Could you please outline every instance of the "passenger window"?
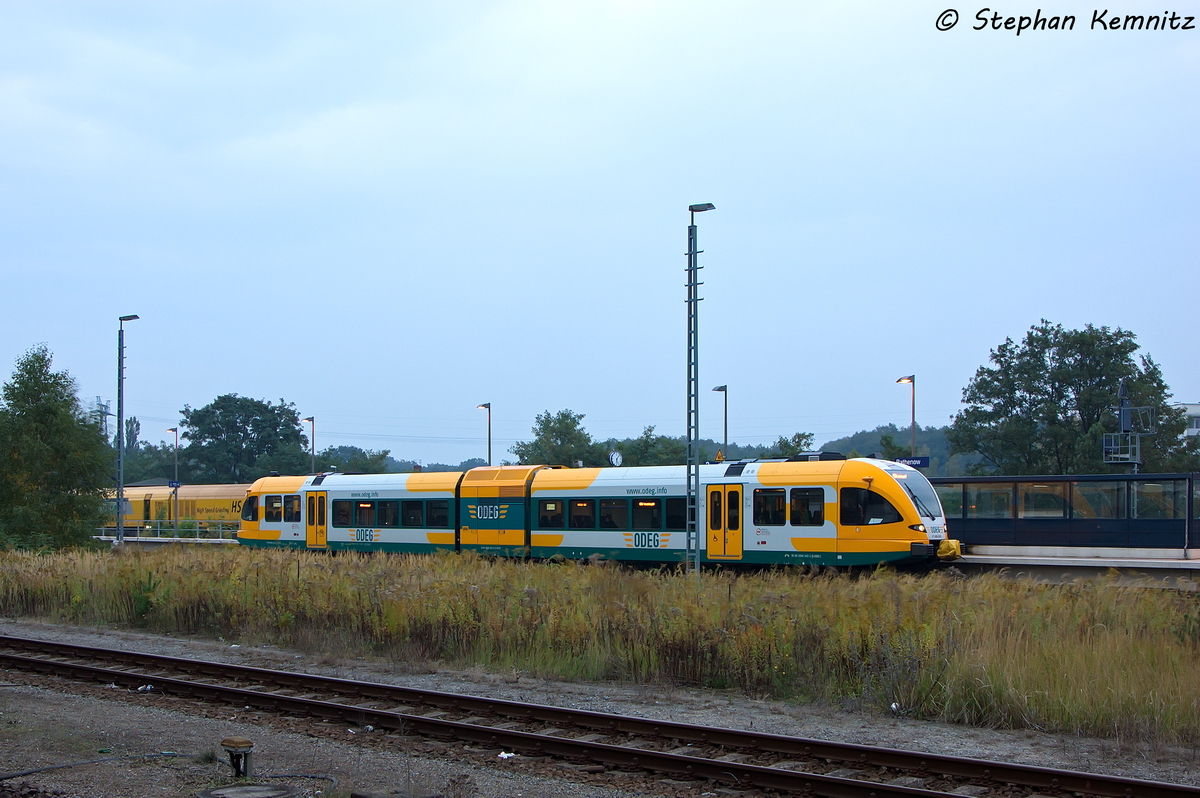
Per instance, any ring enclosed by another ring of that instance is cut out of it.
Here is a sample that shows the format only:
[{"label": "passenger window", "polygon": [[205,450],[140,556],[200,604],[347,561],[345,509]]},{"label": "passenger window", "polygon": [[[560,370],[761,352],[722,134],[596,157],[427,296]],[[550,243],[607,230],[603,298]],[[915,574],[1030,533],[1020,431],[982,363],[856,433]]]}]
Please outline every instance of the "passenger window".
[{"label": "passenger window", "polygon": [[282,522],[283,518],[283,497],[280,495],[269,495],[264,497],[264,522]]},{"label": "passenger window", "polygon": [[840,522],[844,526],[876,525],[900,522],[903,518],[893,505],[884,497],[876,492],[860,488],[841,488],[841,498]]},{"label": "passenger window", "polygon": [[822,526],[824,522],[824,491],[820,488],[791,488],[790,519],[792,526]]},{"label": "passenger window", "polygon": [[431,528],[450,528],[449,515],[449,500],[432,500],[427,502],[427,526]]},{"label": "passenger window", "polygon": [[595,529],[595,500],[571,500],[570,505],[569,524],[571,529]]},{"label": "passenger window", "polygon": [[399,502],[394,500],[378,501],[376,506],[377,520],[377,525],[381,527],[394,528],[400,526],[399,519],[400,515],[399,506]]},{"label": "passenger window", "polygon": [[669,498],[665,500],[666,514],[666,519],[665,528],[668,530],[686,530],[687,526],[687,498]]},{"label": "passenger window", "polygon": [[289,495],[284,497],[283,520],[286,523],[299,523],[301,520],[301,495]]},{"label": "passenger window", "polygon": [[406,527],[419,527],[423,526],[423,506],[421,501],[413,501],[403,501],[401,505],[402,513],[402,524]]},{"label": "passenger window", "polygon": [[602,499],[600,503],[600,529],[628,529],[628,501],[623,499]]},{"label": "passenger window", "polygon": [[352,502],[345,500],[332,500],[332,525],[336,527],[350,527],[352,518]]},{"label": "passenger window", "polygon": [[785,511],[786,493],[785,489],[755,489],[753,500],[753,521],[756,526],[781,526],[785,524]]},{"label": "passenger window", "polygon": [[241,514],[241,519],[250,522],[258,522],[258,497],[254,495],[250,495],[244,501]]},{"label": "passenger window", "polygon": [[354,526],[359,528],[364,527],[375,527],[375,507],[374,502],[366,501],[354,502]]},{"label": "passenger window", "polygon": [[632,514],[632,528],[636,530],[657,530],[661,528],[661,514],[662,504],[661,500],[654,500],[636,499],[634,503]]},{"label": "passenger window", "polygon": [[564,502],[561,500],[543,500],[539,502],[539,511],[538,515],[539,523],[539,527],[545,529],[560,529],[564,527],[565,514],[564,511]]}]

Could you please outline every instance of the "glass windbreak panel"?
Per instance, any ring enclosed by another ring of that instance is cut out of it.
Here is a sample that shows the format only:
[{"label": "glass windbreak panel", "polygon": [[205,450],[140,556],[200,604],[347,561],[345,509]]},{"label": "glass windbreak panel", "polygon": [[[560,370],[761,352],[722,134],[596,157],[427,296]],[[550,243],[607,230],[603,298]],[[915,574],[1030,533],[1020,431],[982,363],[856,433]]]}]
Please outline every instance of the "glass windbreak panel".
[{"label": "glass windbreak panel", "polygon": [[721,491],[711,491],[709,497],[709,529],[722,529],[722,514],[723,503]]},{"label": "glass windbreak panel", "polygon": [[336,527],[350,527],[352,518],[352,502],[345,500],[332,500],[332,525]]},{"label": "glass windbreak panel", "polygon": [[302,507],[301,495],[289,495],[284,497],[283,520],[286,523],[298,523],[301,521]]},{"label": "glass windbreak panel", "polygon": [[628,501],[624,499],[601,499],[600,506],[599,525],[601,529],[628,529]]},{"label": "glass windbreak panel", "polygon": [[1126,482],[1076,482],[1072,484],[1070,501],[1072,517],[1084,519],[1124,519],[1126,515]]},{"label": "glass windbreak panel", "polygon": [[632,529],[637,530],[657,530],[661,528],[662,514],[662,501],[657,499],[634,499],[632,513]]},{"label": "glass windbreak panel", "polygon": [[902,518],[898,510],[884,497],[876,492],[860,488],[841,488],[841,496],[840,522],[844,526],[877,525],[900,522]]},{"label": "glass windbreak panel", "polygon": [[755,489],[753,496],[753,521],[756,526],[781,526],[785,524],[786,489]]},{"label": "glass windbreak panel", "polygon": [[565,521],[565,502],[562,500],[541,500],[539,503],[539,510],[538,515],[539,523],[539,527],[545,529],[560,529],[564,527]]},{"label": "glass windbreak panel", "polygon": [[669,530],[685,530],[687,527],[687,498],[669,498],[665,500],[666,514],[666,520],[665,527]]},{"label": "glass windbreak panel", "polygon": [[966,518],[1011,518],[1013,514],[1012,499],[1013,483],[966,483],[965,488],[964,508]]},{"label": "glass windbreak panel", "polygon": [[250,522],[257,522],[258,518],[258,496],[252,495],[246,498],[243,504],[241,515],[242,520]]},{"label": "glass windbreak panel", "polygon": [[741,505],[740,490],[727,490],[727,530],[732,532],[740,530],[740,511]]},{"label": "glass windbreak panel", "polygon": [[1132,482],[1133,495],[1132,500],[1133,510],[1132,517],[1142,519],[1181,519],[1186,517],[1186,480],[1148,480]]},{"label": "glass windbreak panel", "polygon": [[595,500],[570,500],[569,505],[569,526],[573,529],[595,529]]},{"label": "glass windbreak panel", "polygon": [[924,475],[915,471],[907,471],[891,473],[897,482],[909,496],[917,512],[921,517],[930,518],[942,517],[942,510],[938,496],[932,485]]},{"label": "glass windbreak panel", "polygon": [[1018,518],[1064,518],[1066,508],[1066,483],[1019,483],[1018,488],[1019,503],[1018,512]]},{"label": "glass windbreak panel", "polygon": [[282,522],[283,504],[283,497],[280,495],[268,495],[264,497],[264,522]]},{"label": "glass windbreak panel", "polygon": [[375,524],[375,506],[374,502],[368,501],[357,501],[353,503],[354,505],[354,521],[353,526],[358,527],[373,527]]},{"label": "glass windbreak panel", "polygon": [[400,526],[399,518],[400,518],[399,502],[395,500],[382,500],[377,503],[377,526],[392,528]]},{"label": "glass windbreak panel", "polygon": [[790,519],[792,526],[821,526],[824,522],[824,491],[820,488],[791,488]]},{"label": "glass windbreak panel", "polygon": [[409,527],[420,527],[424,525],[424,521],[423,502],[418,500],[407,500],[401,502],[401,518],[402,526]]},{"label": "glass windbreak panel", "polygon": [[450,528],[449,513],[449,500],[431,500],[427,502],[427,512],[426,525],[430,528]]},{"label": "glass windbreak panel", "polygon": [[943,508],[947,519],[961,519],[963,515],[963,484],[956,484],[935,486],[935,491]]}]

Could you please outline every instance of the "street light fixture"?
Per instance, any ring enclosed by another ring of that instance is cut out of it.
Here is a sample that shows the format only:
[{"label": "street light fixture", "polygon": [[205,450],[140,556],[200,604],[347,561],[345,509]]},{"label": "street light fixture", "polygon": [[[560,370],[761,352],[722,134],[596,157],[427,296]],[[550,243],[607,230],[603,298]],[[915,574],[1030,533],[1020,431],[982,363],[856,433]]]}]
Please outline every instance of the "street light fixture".
[{"label": "street light fixture", "polygon": [[911,404],[912,408],[911,423],[911,438],[910,455],[915,458],[916,444],[915,407],[915,375],[911,375],[897,379],[897,384],[910,384],[911,388]]},{"label": "street light fixture", "polygon": [[310,473],[316,473],[315,468],[315,416],[311,416],[302,419],[302,422],[310,423],[310,456],[311,460],[310,465]]},{"label": "street light fixture", "polygon": [[492,443],[491,420],[491,403],[487,402],[477,406],[477,409],[487,409],[487,463],[489,467],[492,465]]},{"label": "street light fixture", "polygon": [[698,255],[695,214],[715,209],[713,203],[700,203],[688,206],[690,214],[686,273],[688,330],[687,349],[686,437],[687,443],[686,494],[687,515],[686,528],[687,553],[697,577],[700,569],[699,504],[698,499],[700,454],[699,450],[698,309],[699,304]]},{"label": "street light fixture", "polygon": [[179,435],[178,426],[165,430],[174,434],[174,468],[173,493],[173,519],[175,523],[176,533],[178,537],[179,522],[178,503],[179,476],[178,467]]},{"label": "street light fixture", "polygon": [[728,394],[727,385],[723,385],[712,388],[713,392],[719,392],[723,393],[724,399],[724,419],[723,450],[723,455],[727,460],[728,456]]},{"label": "street light fixture", "polygon": [[117,426],[118,449],[117,456],[117,476],[118,480],[116,502],[117,506],[116,545],[124,544],[124,477],[123,473],[125,436],[123,411],[124,357],[124,338],[123,323],[139,319],[138,315],[119,316],[118,349],[118,393]]}]

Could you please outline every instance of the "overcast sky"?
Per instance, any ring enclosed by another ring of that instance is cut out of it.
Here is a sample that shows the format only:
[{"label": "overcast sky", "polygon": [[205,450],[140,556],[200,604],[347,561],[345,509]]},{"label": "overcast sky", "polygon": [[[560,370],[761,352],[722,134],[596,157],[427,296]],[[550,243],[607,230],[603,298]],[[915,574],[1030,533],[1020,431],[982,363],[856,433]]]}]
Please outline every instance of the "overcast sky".
[{"label": "overcast sky", "polygon": [[[1041,13],[1077,16],[1074,31],[973,30],[980,6],[959,6],[959,25],[943,33],[934,25],[949,2],[602,2],[276,3],[0,2],[0,255],[6,292],[0,324],[0,370],[6,378],[21,353],[43,341],[76,379],[85,402],[115,399],[117,316],[140,314],[127,328],[126,413],[141,418],[144,439],[162,441],[184,405],[201,406],[223,393],[294,402],[302,416],[316,415],[318,448],[347,443],[433,463],[485,455],[485,402],[492,402],[496,458],[529,433],[537,412],[572,408],[595,437],[684,433],[686,206],[711,201],[717,210],[698,216],[704,278],[701,326],[702,435],[721,437],[721,384],[728,384],[730,439],[761,444],[803,429],[824,441],[887,422],[908,425],[910,390],[895,379],[916,373],[918,423],[942,426],[959,409],[962,389],[994,347],[1044,318],[1075,328],[1089,323],[1130,329],[1159,363],[1178,401],[1198,401],[1200,30],[1110,31],[1092,27],[1093,6],[1065,0]],[[1120,13],[1162,14],[1163,4],[1128,1]],[[1002,14],[1034,15],[1038,2],[1001,8]]]}]

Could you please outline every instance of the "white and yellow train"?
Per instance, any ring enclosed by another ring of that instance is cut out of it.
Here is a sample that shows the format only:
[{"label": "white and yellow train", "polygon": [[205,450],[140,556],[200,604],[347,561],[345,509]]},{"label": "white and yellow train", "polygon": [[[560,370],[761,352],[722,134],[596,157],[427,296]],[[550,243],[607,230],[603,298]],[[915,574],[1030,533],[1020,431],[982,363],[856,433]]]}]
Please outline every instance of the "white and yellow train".
[{"label": "white and yellow train", "polygon": [[[688,552],[685,466],[568,469],[543,466],[479,467],[465,472],[359,475],[335,473],[298,477],[264,477],[253,484],[243,504],[238,541],[247,546],[339,551],[384,551],[401,552],[474,551],[492,556],[592,558],[664,563],[684,562]],[[698,550],[703,562],[850,566],[956,558],[961,548],[948,537],[944,513],[934,488],[919,471],[894,462],[812,455],[808,460],[743,461],[700,466]]]}]

